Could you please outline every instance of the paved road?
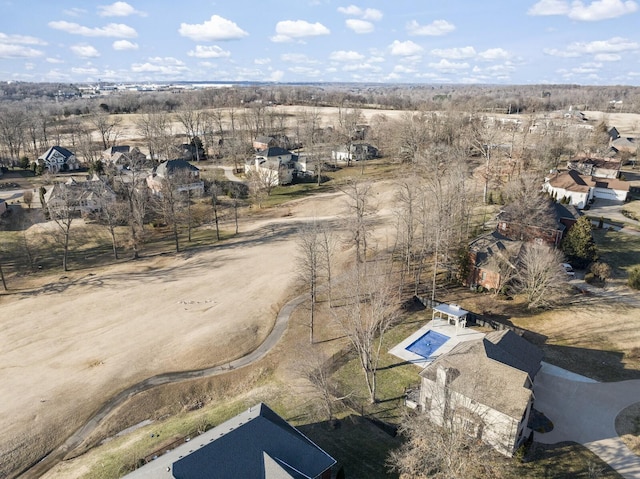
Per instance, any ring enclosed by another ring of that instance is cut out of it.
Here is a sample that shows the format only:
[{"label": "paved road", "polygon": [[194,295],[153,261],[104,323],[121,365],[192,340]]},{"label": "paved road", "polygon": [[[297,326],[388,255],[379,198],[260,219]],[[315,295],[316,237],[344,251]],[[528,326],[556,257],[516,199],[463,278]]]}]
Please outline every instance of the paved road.
[{"label": "paved road", "polygon": [[165,373],[153,376],[131,386],[110,399],[101,407],[99,411],[74,433],[61,445],[22,474],[23,479],[38,478],[79,447],[82,443],[113,410],[138,393],[151,389],[157,386],[197,378],[212,377],[253,364],[261,359],[279,342],[287,328],[291,313],[307,298],[306,294],[297,297],[288,302],[279,312],[272,330],[263,343],[255,350],[240,358],[224,364],[204,369],[180,372]]},{"label": "paved road", "polygon": [[566,441],[581,443],[601,458],[626,479],[640,479],[640,457],[633,453],[629,449],[619,437],[615,429],[615,419],[620,412],[627,407],[640,401],[640,380],[634,380],[611,383],[588,382],[558,375],[553,371],[548,371],[543,368],[535,378],[535,407],[549,418],[554,423],[554,429],[547,433],[535,433],[535,440],[540,443],[551,444]]},{"label": "paved road", "polygon": [[229,166],[220,166],[224,171],[225,177],[229,180],[235,182],[243,182],[243,180],[236,176],[235,176],[234,172],[234,168]]},{"label": "paved road", "polygon": [[616,201],[597,198],[588,210],[584,211],[585,215],[597,219],[601,217],[614,221],[633,225],[640,228],[640,222],[629,218],[622,214],[622,209],[624,204]]}]

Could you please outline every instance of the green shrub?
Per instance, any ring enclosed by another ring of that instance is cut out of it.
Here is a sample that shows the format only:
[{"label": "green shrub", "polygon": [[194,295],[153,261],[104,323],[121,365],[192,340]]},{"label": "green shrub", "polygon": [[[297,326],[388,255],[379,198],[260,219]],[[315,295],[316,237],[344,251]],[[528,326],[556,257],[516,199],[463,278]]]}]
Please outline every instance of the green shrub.
[{"label": "green shrub", "polygon": [[640,290],[640,265],[639,265],[632,267],[629,273],[628,282],[628,286],[634,289]]}]

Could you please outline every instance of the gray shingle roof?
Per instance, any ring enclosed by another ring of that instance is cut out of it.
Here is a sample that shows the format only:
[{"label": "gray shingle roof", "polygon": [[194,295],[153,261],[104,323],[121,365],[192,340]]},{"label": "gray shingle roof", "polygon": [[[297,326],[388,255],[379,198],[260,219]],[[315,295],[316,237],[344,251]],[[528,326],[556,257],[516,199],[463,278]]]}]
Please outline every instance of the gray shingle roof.
[{"label": "gray shingle roof", "polygon": [[539,369],[542,356],[541,350],[510,330],[491,332],[481,339],[459,343],[448,353],[435,360],[419,374],[435,382],[437,369],[441,367],[452,371],[452,379],[449,385],[450,389],[515,419],[520,419],[533,392],[526,386],[528,377],[532,380]]},{"label": "gray shingle roof", "polygon": [[238,479],[304,479],[315,478],[334,465],[336,461],[295,428],[289,424],[263,403],[257,405],[169,452],[165,453],[141,468],[127,475],[127,479]]}]

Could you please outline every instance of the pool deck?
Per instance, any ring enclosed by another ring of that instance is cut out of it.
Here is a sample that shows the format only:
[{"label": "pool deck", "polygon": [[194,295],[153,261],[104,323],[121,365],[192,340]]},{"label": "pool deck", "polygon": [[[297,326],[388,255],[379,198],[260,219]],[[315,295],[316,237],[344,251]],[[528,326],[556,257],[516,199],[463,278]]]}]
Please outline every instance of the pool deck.
[{"label": "pool deck", "polygon": [[[439,356],[448,352],[454,347],[461,342],[482,338],[485,334],[469,328],[459,328],[456,335],[456,326],[449,324],[447,320],[437,319],[430,321],[425,325],[398,344],[391,349],[389,353],[394,355],[421,368],[425,367]],[[450,338],[444,344],[434,351],[432,355],[427,359],[406,349],[410,345],[425,334],[429,329],[441,334]]]}]

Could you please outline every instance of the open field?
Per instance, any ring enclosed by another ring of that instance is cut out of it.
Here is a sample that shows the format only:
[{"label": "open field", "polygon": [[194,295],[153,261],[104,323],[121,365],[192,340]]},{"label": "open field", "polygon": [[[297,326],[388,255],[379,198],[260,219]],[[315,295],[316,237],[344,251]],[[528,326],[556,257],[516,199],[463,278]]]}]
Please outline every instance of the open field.
[{"label": "open field", "polygon": [[[242,235],[222,245],[193,253],[147,258],[90,271],[78,271],[42,278],[0,297],[3,321],[0,327],[0,358],[3,386],[0,398],[2,409],[0,424],[5,431],[0,449],[8,465],[28,448],[43,452],[69,434],[107,398],[125,387],[157,373],[201,368],[240,357],[260,344],[272,327],[278,308],[296,292],[295,244],[297,228],[309,217],[335,217],[343,209],[344,198],[338,193],[301,200],[274,214],[282,218],[247,220],[241,227]],[[379,191],[381,199],[391,190],[383,185]]]},{"label": "open field", "polygon": [[[339,221],[345,202],[343,193],[300,184],[283,196],[277,188],[269,202],[277,208],[242,219],[241,234],[220,244],[193,249],[180,254],[154,254],[137,261],[49,275],[37,274],[16,284],[8,294],[1,294],[0,349],[0,425],[5,433],[0,441],[0,477],[26,457],[33,461],[70,434],[108,398],[128,386],[157,373],[202,368],[240,357],[260,344],[272,328],[278,308],[302,289],[296,277],[296,229],[311,217],[333,222],[338,233],[342,227]],[[574,297],[561,308],[532,316],[521,310],[508,315],[513,323],[537,332],[548,361],[605,382],[640,377],[640,357],[632,353],[640,342],[640,316],[633,296],[619,278],[601,292]],[[388,406],[371,411],[385,419],[397,421],[399,397],[411,376],[410,368],[386,362],[380,377],[385,386],[381,393]],[[383,249],[391,246],[393,191],[391,180],[376,184],[377,230],[369,245]],[[634,239],[607,237],[601,241],[609,262],[623,273],[629,261],[638,259]],[[284,400],[267,388],[205,419],[213,423],[257,398]],[[472,310],[480,312],[497,306],[494,297],[476,296],[468,299]],[[337,372],[336,379],[345,383],[360,374],[355,364],[348,363]],[[345,425],[343,438],[335,439],[336,451],[344,450],[341,440],[349,442],[362,434]],[[123,140],[136,137],[134,115],[125,115]],[[275,374],[279,388],[288,391],[290,375],[280,369]],[[377,114],[401,115],[400,111],[363,110],[366,117]],[[337,117],[337,109],[323,109],[327,125]],[[76,472],[65,475],[63,465],[49,477],[79,477]],[[199,427],[190,417],[177,434]],[[383,166],[373,170],[375,179],[384,178],[389,172]],[[637,127],[637,123],[627,119],[629,125],[618,127],[623,132]],[[448,299],[465,304],[459,290]],[[264,381],[273,377],[256,367],[247,373],[265,374]],[[318,437],[339,435],[319,430]],[[151,405],[156,404],[150,394],[143,397]],[[288,406],[283,410],[296,411],[302,405]],[[306,423],[312,436],[317,425]],[[407,331],[401,328],[395,332],[399,338]],[[298,194],[299,200],[282,204]],[[184,407],[188,408],[192,398],[186,397]],[[85,472],[96,464],[84,464]],[[618,126],[612,115],[607,120]],[[219,388],[231,395],[238,392]],[[222,384],[211,382],[213,389]],[[312,191],[319,195],[306,197]]]}]

